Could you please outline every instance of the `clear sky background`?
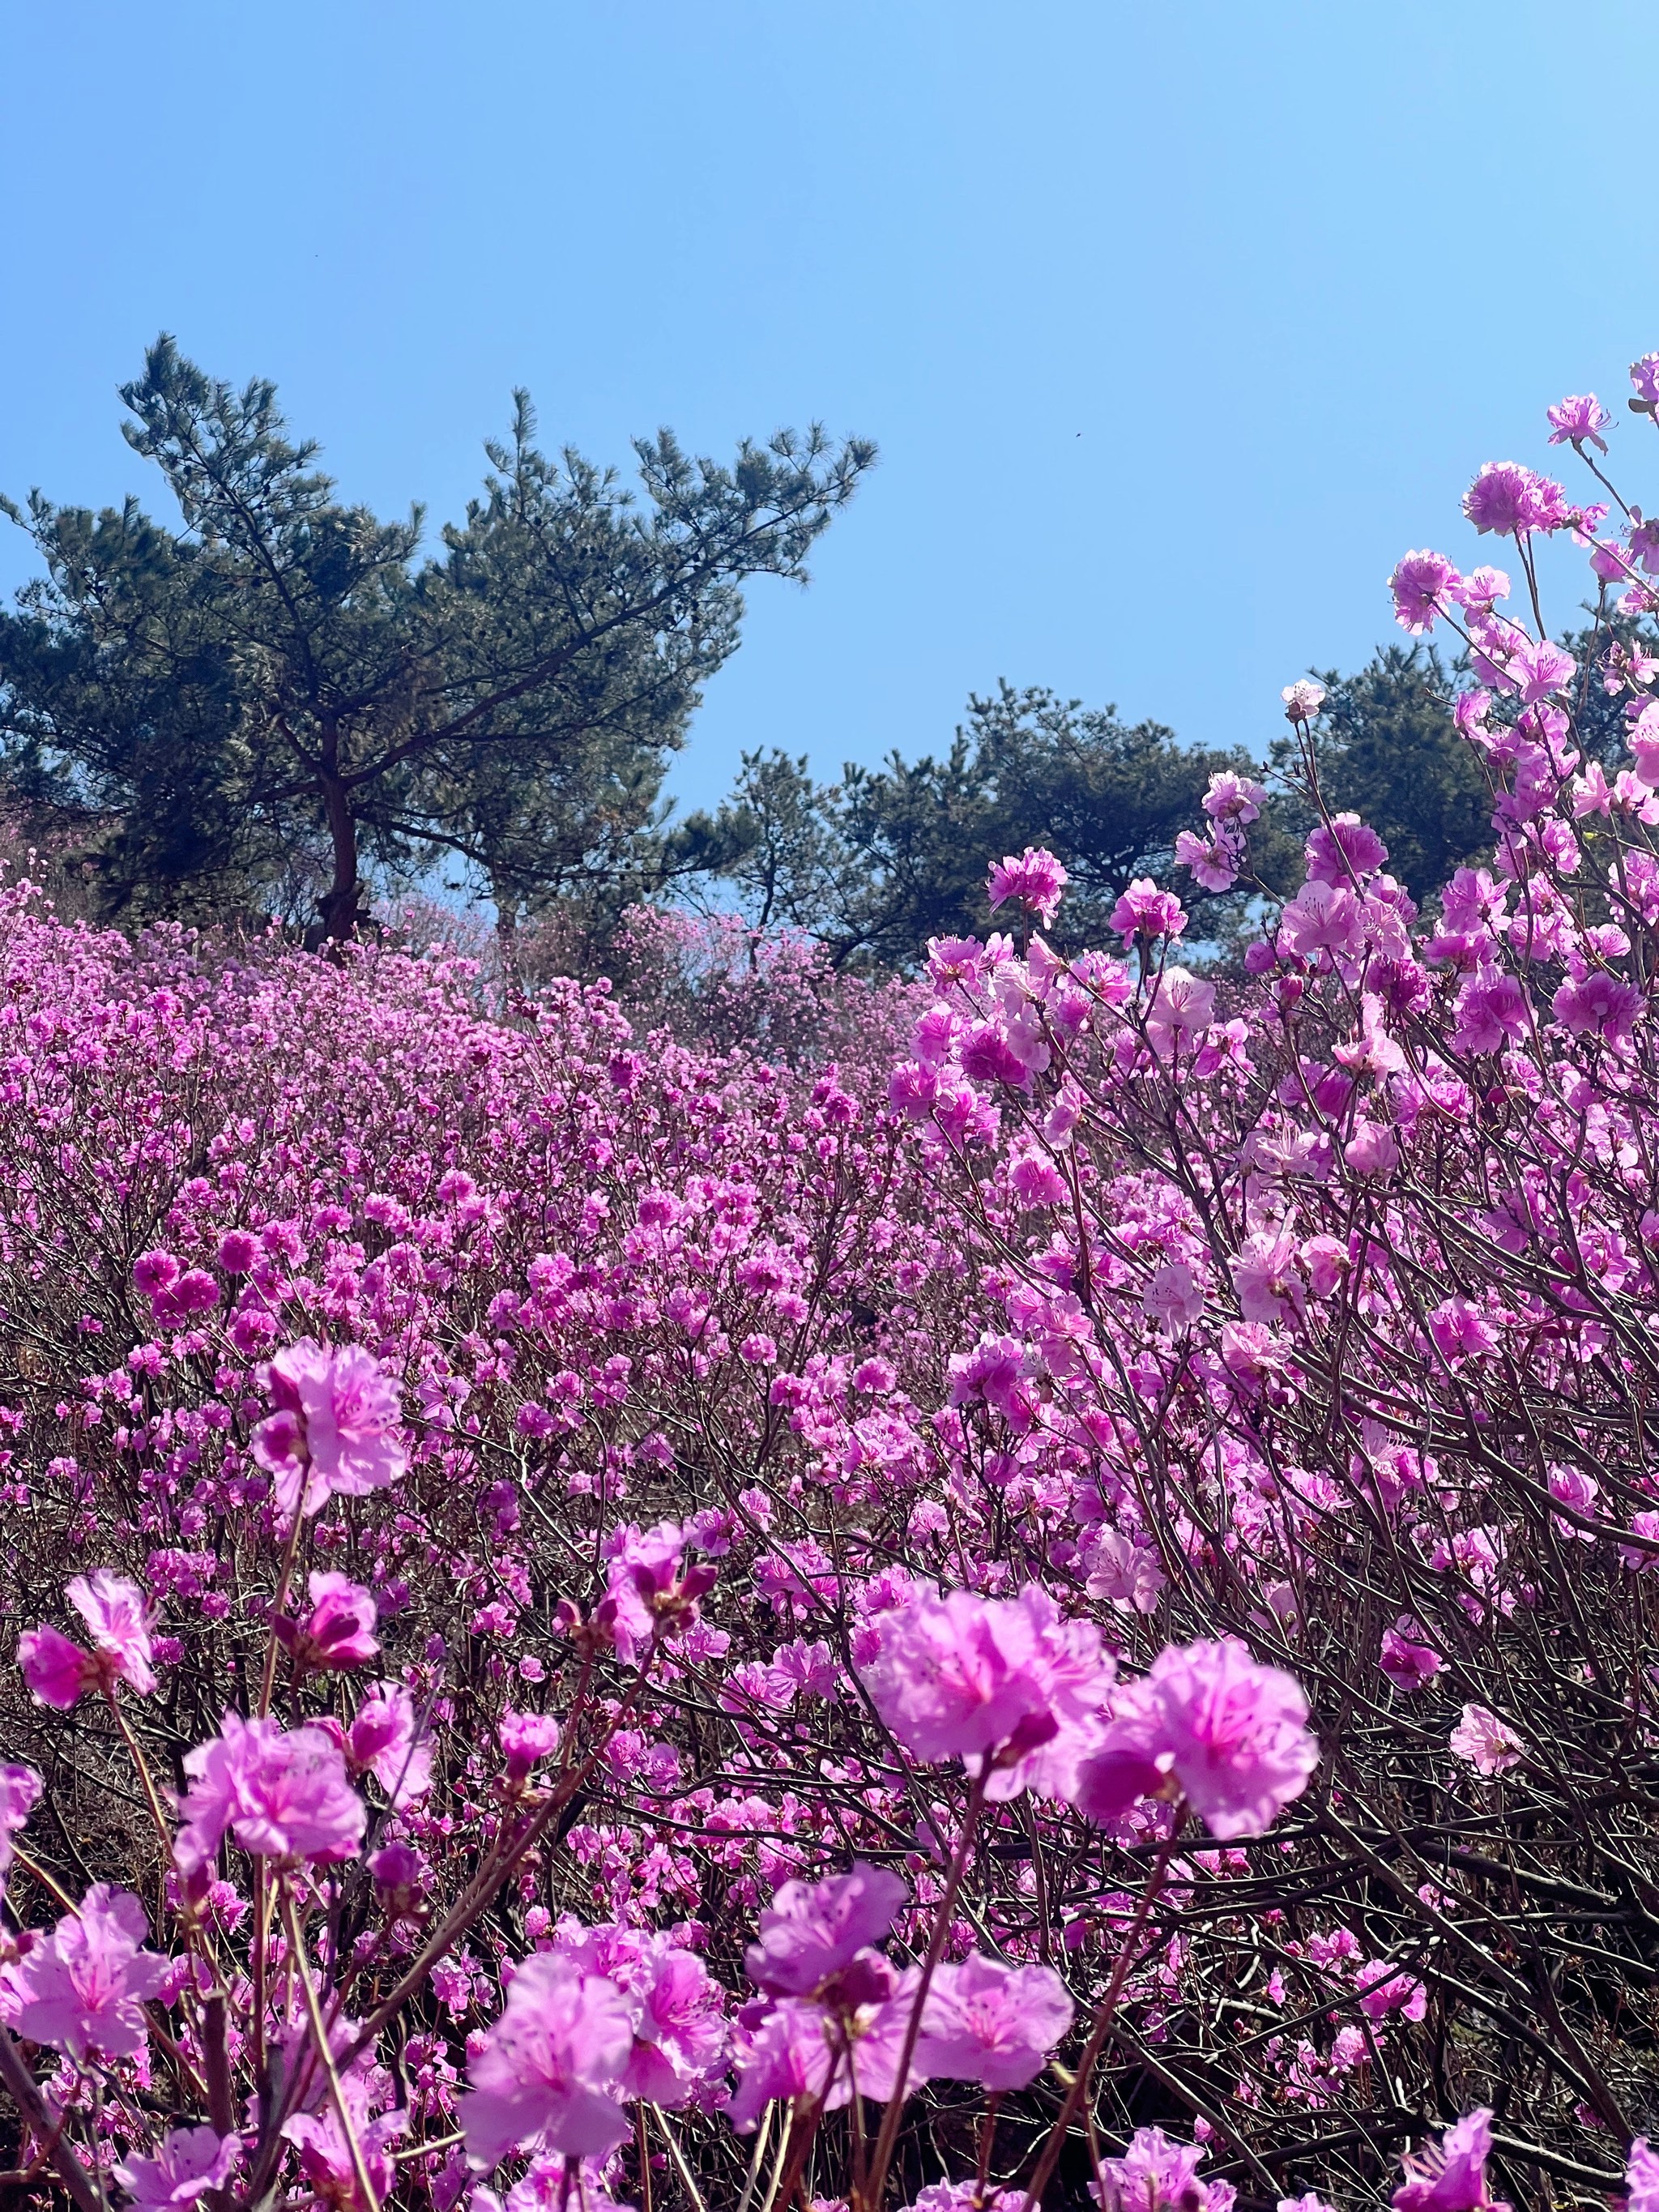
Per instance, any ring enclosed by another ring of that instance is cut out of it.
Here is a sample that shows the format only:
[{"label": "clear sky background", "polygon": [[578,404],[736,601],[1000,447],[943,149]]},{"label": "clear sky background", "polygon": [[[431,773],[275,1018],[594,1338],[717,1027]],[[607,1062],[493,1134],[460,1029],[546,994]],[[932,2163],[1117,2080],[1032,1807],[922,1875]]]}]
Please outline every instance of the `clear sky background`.
[{"label": "clear sky background", "polygon": [[[1590,388],[1617,407],[1632,483],[1637,424],[1623,412],[1626,363],[1659,343],[1659,240],[1650,165],[1659,20],[1645,0],[283,0],[270,7],[22,0],[0,14],[1,487],[99,505],[154,481],[118,438],[116,388],[161,327],[216,374],[274,376],[295,428],[318,438],[347,495],[395,514],[419,497],[436,521],[460,511],[516,383],[532,387],[545,441],[625,463],[630,434],[668,422],[700,452],[812,417],[878,440],[883,464],[820,549],[811,589],[755,586],[743,650],[714,683],[672,784],[690,804],[718,799],[749,746],[807,750],[816,769],[946,744],[968,694],[1004,677],[1166,720],[1193,741],[1266,744],[1282,685],[1311,665],[1355,665],[1391,629],[1383,578],[1407,545],[1472,556],[1455,501],[1483,459],[1541,457],[1548,401]],[[28,573],[26,543],[0,526],[0,588]]]}]

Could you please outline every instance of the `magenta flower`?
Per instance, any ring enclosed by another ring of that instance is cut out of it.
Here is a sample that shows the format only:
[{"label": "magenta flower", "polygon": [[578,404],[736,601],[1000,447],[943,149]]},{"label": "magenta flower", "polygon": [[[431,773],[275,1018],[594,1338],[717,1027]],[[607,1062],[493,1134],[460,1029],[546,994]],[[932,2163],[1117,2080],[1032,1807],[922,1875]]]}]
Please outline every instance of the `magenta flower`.
[{"label": "magenta flower", "polygon": [[395,1808],[400,1810],[424,1796],[431,1787],[433,1753],[428,1733],[421,1728],[410,1691],[400,1683],[380,1683],[362,1700],[346,1737],[346,1754],[354,1771],[372,1772]]},{"label": "magenta flower", "polygon": [[[894,2093],[920,1970],[914,1968],[900,1978],[885,1959],[867,1952],[848,1976],[833,2005],[798,1997],[779,1998],[738,2046],[739,2081],[726,2114],[735,2127],[746,2131],[769,2101],[805,2095],[822,2100],[825,2111],[848,2105],[854,2093],[885,2102]],[[926,2079],[925,2067],[914,2057],[906,2081],[907,2095]]]},{"label": "magenta flower", "polygon": [[1399,562],[1388,581],[1395,602],[1397,623],[1409,632],[1419,635],[1431,631],[1437,617],[1445,612],[1445,603],[1453,598],[1462,580],[1456,566],[1438,552],[1426,550],[1408,551]]},{"label": "magenta flower", "polygon": [[[330,2097],[313,2112],[299,2112],[283,2124],[283,2136],[300,2148],[300,2174],[313,2190],[314,2203],[337,2212],[372,2212],[363,2201],[355,2158],[338,2112]],[[388,2146],[407,2130],[409,2114],[401,2108],[374,2118],[371,2112],[367,2083],[359,2075],[349,2074],[343,2081],[344,2100],[363,2168],[376,2198],[383,2206],[391,2196],[398,2172]]]},{"label": "magenta flower", "polygon": [[274,1634],[292,1656],[296,1667],[305,1669],[343,1668],[362,1664],[377,1655],[381,1648],[374,1633],[377,1620],[376,1604],[369,1591],[337,1571],[312,1572],[307,1578],[311,1611],[296,1621],[280,1615],[271,1622]]},{"label": "magenta flower", "polygon": [[388,1486],[404,1474],[408,1456],[398,1431],[401,1411],[396,1386],[367,1349],[354,1344],[332,1347],[306,1338],[276,1353],[269,1363],[270,1382],[277,1410],[258,1425],[251,1440],[255,1458],[275,1479],[277,1509],[285,1516],[315,1514],[332,1495],[361,1496]]},{"label": "magenta flower", "polygon": [[1200,2182],[1196,2171],[1207,2154],[1204,2147],[1177,2144],[1156,2127],[1137,2129],[1123,2156],[1102,2161],[1107,2184],[1107,2212],[1230,2212],[1237,2193],[1231,2185],[1220,2181]]},{"label": "magenta flower", "polygon": [[1463,499],[1463,513],[1479,532],[1519,535],[1536,530],[1559,528],[1570,512],[1564,490],[1558,484],[1514,462],[1486,463]]},{"label": "magenta flower", "polygon": [[1358,879],[1374,874],[1389,858],[1387,847],[1375,831],[1353,811],[1342,811],[1316,825],[1306,838],[1304,850],[1309,881],[1351,890]]},{"label": "magenta flower", "polygon": [[63,1711],[71,1710],[82,1697],[98,1686],[97,1667],[91,1656],[50,1624],[44,1624],[19,1636],[17,1660],[31,1693],[37,1702]]},{"label": "magenta flower", "polygon": [[1395,2212],[1509,2212],[1488,2196],[1484,2166],[1492,2149],[1490,2108],[1480,2108],[1468,2114],[1447,2130],[1437,2145],[1401,2157],[1406,2178],[1390,2198]]},{"label": "magenta flower", "polygon": [[1293,1678],[1280,1669],[1258,1665],[1236,1638],[1166,1648],[1143,1679],[1120,1690],[1103,1743],[1079,1771],[1074,1802],[1086,1816],[1109,1826],[1120,1822],[1138,1797],[1182,1797],[1224,1841],[1263,1833],[1285,1804],[1300,1794],[1318,1762],[1318,1744],[1307,1728],[1308,1702]]},{"label": "magenta flower", "polygon": [[210,2125],[174,2129],[163,2139],[155,2159],[131,2153],[112,2170],[113,2178],[131,2198],[131,2212],[183,2212],[207,2194],[222,2187],[241,2160],[243,2151],[240,2138],[233,2133],[222,2136]]},{"label": "magenta flower", "polygon": [[613,2148],[629,2131],[629,2120],[610,2091],[629,2061],[634,2041],[630,2007],[621,1991],[607,1978],[587,1974],[568,1956],[543,1952],[525,1961],[513,1978],[503,2008],[469,2066],[470,2091],[460,2098],[459,2111],[470,2160],[487,2171],[514,2148],[544,2148],[571,2156],[599,2156]]},{"label": "magenta flower", "polygon": [[1659,2212],[1659,2155],[1650,2146],[1649,2138],[1642,2135],[1632,2141],[1627,2155],[1626,2177],[1627,2202],[1626,2212]]},{"label": "magenta flower", "polygon": [[41,1778],[33,1768],[19,1764],[0,1764],[0,1898],[4,1896],[6,1876],[14,1858],[13,1833],[25,1826],[42,1790]]},{"label": "magenta flower", "polygon": [[1383,1632],[1379,1667],[1395,1687],[1412,1692],[1424,1686],[1443,1665],[1443,1657],[1425,1641],[1422,1627],[1409,1615],[1401,1615],[1391,1629]]},{"label": "magenta flower", "polygon": [[1455,1756],[1474,1766],[1481,1776],[1490,1778],[1516,1766],[1522,1756],[1523,1747],[1520,1737],[1486,1706],[1470,1702],[1463,1706],[1459,1724],[1450,1732],[1449,1747]]},{"label": "magenta flower", "polygon": [[1236,882],[1243,856],[1242,848],[1230,845],[1219,836],[1207,841],[1183,830],[1177,834],[1173,854],[1176,864],[1188,869],[1204,889],[1214,892],[1225,892]]},{"label": "magenta flower", "polygon": [[634,2046],[616,2084],[616,2094],[670,2106],[682,2106],[701,2083],[723,2070],[727,2033],[721,1990],[697,1954],[675,1945],[668,1936],[615,1924],[588,1929],[568,1921],[557,1931],[556,1948],[587,1973],[613,1982],[630,2007]]},{"label": "magenta flower", "polygon": [[506,1779],[514,1789],[522,1788],[535,1765],[556,1753],[562,1736],[557,1721],[551,1716],[509,1711],[503,1714],[496,1733],[506,1759]]},{"label": "magenta flower", "polygon": [[155,1995],[168,1968],[166,1959],[143,1948],[148,1930],[143,1905],[134,1894],[100,1882],[88,1891],[78,1910],[60,1918],[51,1936],[33,1948],[14,1972],[14,1986],[20,2001],[13,2023],[18,2033],[83,2062],[94,2051],[105,2057],[129,2056],[144,2047],[148,2033],[143,2004]]},{"label": "magenta flower", "polygon": [[848,1874],[828,1876],[812,1885],[798,1879],[785,1882],[759,1916],[757,1940],[746,1948],[745,1972],[758,1988],[774,1996],[802,1996],[815,1990],[886,1934],[910,1893],[899,1875],[860,1861]]},{"label": "magenta flower", "polygon": [[961,1759],[970,1775],[989,1767],[987,1797],[999,1802],[1030,1789],[1038,1796],[1068,1796],[1080,1758],[1093,1747],[1115,1669],[1091,1622],[1062,1620],[1051,1596],[1030,1585],[1014,1600],[992,1600],[960,1589],[942,1599],[924,1585],[908,1607],[878,1618],[881,1647],[860,1670],[878,1714],[905,1748],[925,1761]]},{"label": "magenta flower", "polygon": [[1067,871],[1052,852],[1027,846],[1022,857],[1007,856],[990,867],[988,888],[988,902],[994,909],[1010,901],[1019,902],[1036,915],[1045,928],[1051,927],[1069,878]]},{"label": "magenta flower", "polygon": [[1241,828],[1257,819],[1267,798],[1265,786],[1230,769],[1212,774],[1201,804],[1204,811],[1212,820]]},{"label": "magenta flower", "polygon": [[1650,353],[1632,364],[1629,372],[1631,382],[1637,393],[1650,410],[1659,407],[1659,353]]},{"label": "magenta flower", "polygon": [[305,1725],[289,1733],[273,1717],[247,1721],[228,1711],[220,1737],[185,1754],[184,1769],[193,1780],[179,1809],[186,1820],[175,1840],[174,1860],[187,1875],[206,1867],[228,1831],[243,1850],[255,1856],[325,1863],[352,1856],[361,1840],[367,1818],[365,1806],[349,1784],[340,1746],[321,1728]]},{"label": "magenta flower", "polygon": [[89,1654],[47,1623],[19,1637],[18,1658],[27,1682],[37,1702],[68,1711],[88,1691],[111,1692],[122,1680],[141,1695],[149,1695],[155,1688],[150,1632],[155,1611],[137,1583],[100,1569],[90,1577],[74,1577],[64,1594],[91,1630],[94,1648]]},{"label": "magenta flower", "polygon": [[1419,2021],[1426,2015],[1427,1993],[1425,1984],[1419,1979],[1381,1960],[1363,1964],[1355,1973],[1355,1988],[1362,2010],[1374,2024],[1379,2024],[1395,2011],[1409,2021]]},{"label": "magenta flower", "polygon": [[1639,988],[1624,982],[1606,970],[1593,970],[1577,979],[1571,978],[1557,989],[1551,1002],[1555,1017],[1571,1034],[1595,1035],[1617,1050],[1630,1043],[1635,1019],[1644,1003]]},{"label": "magenta flower", "polygon": [[607,1590],[594,1613],[594,1625],[610,1633],[618,1656],[628,1665],[643,1659],[658,1636],[678,1637],[697,1624],[701,1600],[715,1583],[715,1571],[708,1565],[684,1570],[682,1561],[687,1537],[678,1522],[665,1522],[647,1531],[629,1523],[611,1532],[601,1547],[607,1564]]},{"label": "magenta flower", "polygon": [[991,2092],[1022,2088],[1034,2081],[1072,2024],[1075,2007],[1063,1983],[1051,1968],[1040,1965],[1013,1966],[975,1953],[957,1965],[943,1964],[936,1969],[925,2001],[916,2055],[918,2065],[931,2077],[976,2082]]},{"label": "magenta flower", "polygon": [[1547,418],[1553,427],[1549,444],[1571,443],[1577,447],[1585,441],[1594,444],[1605,454],[1608,449],[1605,438],[1600,434],[1610,425],[1612,418],[1594,394],[1571,395],[1547,409]]},{"label": "magenta flower", "polygon": [[1122,937],[1127,948],[1139,938],[1151,940],[1177,938],[1185,930],[1187,917],[1176,895],[1161,890],[1151,878],[1135,878],[1116,902],[1109,926]]}]

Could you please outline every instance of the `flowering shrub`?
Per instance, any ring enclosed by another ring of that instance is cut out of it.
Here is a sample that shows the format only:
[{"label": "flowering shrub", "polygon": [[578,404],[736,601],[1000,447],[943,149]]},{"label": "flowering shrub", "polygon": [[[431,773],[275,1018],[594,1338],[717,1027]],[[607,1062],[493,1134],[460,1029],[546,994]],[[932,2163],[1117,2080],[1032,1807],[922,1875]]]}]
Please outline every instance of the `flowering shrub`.
[{"label": "flowering shrub", "polygon": [[[1457,720],[1491,779],[1495,849],[1421,917],[1372,830],[1321,804],[1317,685],[1286,690],[1314,828],[1304,885],[1267,920],[1237,985],[1184,969],[1177,892],[1142,881],[1118,902],[1115,947],[1064,961],[1046,943],[1066,874],[1036,850],[992,866],[1000,935],[938,944],[894,1066],[682,1042],[605,989],[556,981],[495,1023],[464,962],[359,947],[334,961],[161,934],[137,947],[42,915],[25,887],[0,902],[0,1417],[6,1611],[17,1662],[0,1677],[0,2062],[15,2189],[95,2212],[113,2186],[142,2208],[808,2208],[1308,2212],[1391,2191],[1397,2212],[1658,2195],[1653,1836],[1659,1088],[1659,669],[1635,624],[1659,607],[1659,529],[1504,463],[1471,489],[1468,522],[1513,542],[1527,617],[1501,572],[1413,552],[1393,578],[1402,624],[1456,629],[1474,675]],[[1575,662],[1544,629],[1534,550],[1543,535],[1579,541],[1599,590],[1594,654]],[[1200,882],[1246,881],[1261,787],[1224,776],[1180,854]],[[1593,684],[1625,703],[1632,764],[1608,775],[1575,738]],[[1582,398],[1551,410],[1552,433],[1601,476],[1606,410]],[[1659,404],[1654,359],[1634,372],[1639,412]]]}]

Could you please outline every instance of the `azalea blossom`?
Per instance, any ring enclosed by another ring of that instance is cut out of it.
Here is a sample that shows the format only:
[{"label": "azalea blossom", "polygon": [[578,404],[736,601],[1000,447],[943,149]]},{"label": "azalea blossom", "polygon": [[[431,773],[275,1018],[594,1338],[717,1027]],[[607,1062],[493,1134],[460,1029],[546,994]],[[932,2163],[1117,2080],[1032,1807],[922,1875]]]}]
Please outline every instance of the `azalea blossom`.
[{"label": "azalea blossom", "polygon": [[13,2024],[21,2035],[83,2061],[95,2052],[108,2058],[130,2055],[143,2048],[149,2034],[143,2005],[157,1993],[167,1971],[167,1960],[143,1948],[148,1931],[143,1905],[131,1893],[100,1882],[89,1888],[78,1908],[60,1919],[50,1936],[34,1946],[15,1972],[18,2003]]},{"label": "azalea blossom", "polygon": [[470,2160],[486,2172],[514,2149],[544,2148],[569,2156],[600,2156],[629,2133],[630,2120],[611,2091],[629,2060],[634,2041],[630,2008],[622,1992],[605,1977],[587,1973],[569,1956],[547,1952],[526,1960],[513,1978],[502,2012],[483,2036],[482,2046],[469,2065],[470,2090],[459,2099],[459,2112]]},{"label": "azalea blossom", "polygon": [[916,2062],[929,2076],[977,2082],[992,2092],[1023,2088],[1034,2081],[1071,2027],[1076,2008],[1054,1969],[1040,1965],[1014,1966],[976,1953],[957,1965],[942,1964],[936,1969],[924,2002]]},{"label": "azalea blossom", "polygon": [[1480,1775],[1491,1778],[1519,1764],[1524,1747],[1520,1738],[1484,1705],[1469,1702],[1463,1706],[1460,1722],[1450,1735],[1450,1747],[1456,1757],[1473,1765]]},{"label": "azalea blossom", "polygon": [[154,2158],[131,2152],[112,2169],[112,2178],[131,2197],[131,2212],[185,2212],[209,2193],[222,2189],[242,2161],[243,2147],[240,2137],[232,2133],[222,2136],[211,2125],[177,2127],[164,2137]]},{"label": "azalea blossom", "polygon": [[276,1353],[269,1363],[270,1385],[276,1410],[256,1427],[252,1441],[254,1457],[275,1478],[277,1508],[286,1516],[318,1513],[332,1495],[364,1496],[402,1478],[408,1457],[399,1433],[400,1408],[396,1386],[371,1353],[359,1345],[328,1346],[307,1337]]},{"label": "azalea blossom", "polygon": [[227,1711],[220,1736],[185,1754],[183,1765],[191,1784],[179,1807],[185,1820],[174,1842],[174,1859],[186,1875],[206,1866],[226,1833],[252,1855],[325,1863],[355,1855],[367,1821],[366,1808],[347,1779],[340,1747],[324,1729],[307,1725],[288,1732],[274,1717],[249,1721]]}]

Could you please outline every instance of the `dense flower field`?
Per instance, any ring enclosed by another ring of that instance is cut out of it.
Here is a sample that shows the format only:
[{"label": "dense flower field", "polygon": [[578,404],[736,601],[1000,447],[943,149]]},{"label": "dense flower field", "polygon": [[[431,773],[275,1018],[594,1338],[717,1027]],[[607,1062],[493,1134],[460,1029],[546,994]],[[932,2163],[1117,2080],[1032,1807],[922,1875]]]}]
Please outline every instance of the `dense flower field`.
[{"label": "dense flower field", "polygon": [[[9,1659],[0,1680],[0,2137],[19,2201],[161,2208],[776,2212],[786,2207],[1308,2212],[1391,2197],[1400,2212],[1659,2197],[1659,1896],[1654,1611],[1659,1558],[1659,672],[1638,625],[1659,609],[1659,532],[1601,478],[1607,415],[1579,397],[1549,410],[1553,438],[1602,479],[1613,513],[1515,463],[1483,470],[1464,507],[1521,574],[1411,552],[1392,580],[1401,623],[1454,632],[1470,671],[1457,721],[1491,778],[1496,852],[1421,917],[1372,831],[1321,802],[1316,685],[1285,692],[1313,810],[1306,878],[1228,984],[1184,968],[1177,894],[1136,884],[1110,947],[1066,963],[1047,945],[1065,871],[1035,850],[991,868],[1000,936],[935,945],[923,989],[862,1000],[872,1035],[906,1017],[902,1052],[812,1065],[775,961],[766,1020],[719,1053],[648,1026],[606,989],[558,981],[487,1014],[468,962],[361,946],[336,960],[162,933],[138,945],[55,921],[26,884],[0,899],[0,1595]],[[1180,857],[1204,884],[1247,881],[1260,787],[1218,777]],[[1535,556],[1547,537],[1583,548],[1597,599],[1595,651],[1575,661],[1545,627]],[[1625,712],[1623,765],[1585,749],[1588,702]],[[1659,356],[1632,371],[1638,416],[1659,407]]]}]

